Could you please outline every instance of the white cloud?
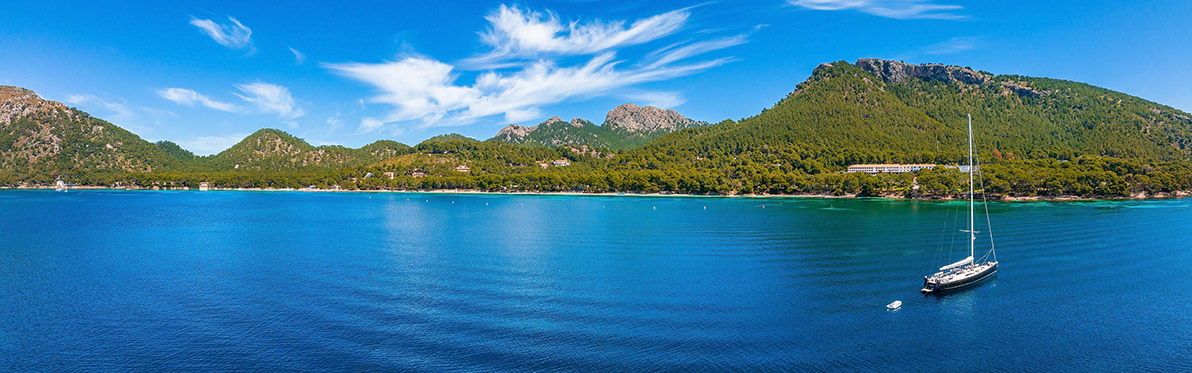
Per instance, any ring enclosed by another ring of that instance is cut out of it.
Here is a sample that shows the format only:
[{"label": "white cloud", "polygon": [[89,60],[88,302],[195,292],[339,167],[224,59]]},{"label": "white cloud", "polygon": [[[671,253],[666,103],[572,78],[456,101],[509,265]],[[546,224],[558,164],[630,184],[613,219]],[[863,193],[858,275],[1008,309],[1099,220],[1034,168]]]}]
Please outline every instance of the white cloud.
[{"label": "white cloud", "polygon": [[726,58],[681,65],[650,66],[617,70],[614,52],[608,52],[593,58],[584,65],[568,67],[557,66],[551,61],[538,61],[519,71],[507,74],[491,72],[480,75],[472,86],[455,85],[451,65],[423,58],[406,58],[400,61],[377,64],[335,64],[326,66],[346,76],[374,85],[381,91],[381,95],[372,98],[373,102],[392,104],[395,109],[383,118],[366,118],[361,124],[361,131],[369,132],[389,123],[419,120],[425,126],[460,125],[472,123],[477,119],[503,113],[505,122],[518,122],[541,116],[540,107],[578,97],[590,97],[635,84],[664,80],[696,73],[730,61]]},{"label": "white cloud", "polygon": [[711,51],[717,50],[745,43],[747,40],[745,34],[734,36],[692,43],[684,45],[673,45],[651,53],[647,58],[655,58],[649,66],[664,66],[673,62]]},{"label": "white cloud", "polygon": [[222,111],[231,112],[237,112],[241,110],[233,104],[213,100],[193,90],[181,88],[166,88],[156,91],[160,96],[176,103],[192,107],[195,103],[199,103],[206,107]]},{"label": "white cloud", "polygon": [[342,127],[342,122],[340,119],[341,114],[339,110],[332,116],[328,117],[325,121],[326,124],[328,124],[328,134]]},{"label": "white cloud", "polygon": [[627,27],[623,21],[581,23],[575,20],[564,25],[553,12],[535,12],[515,6],[502,6],[484,18],[491,24],[489,28],[480,34],[481,41],[494,49],[490,53],[465,61],[467,65],[476,64],[487,66],[497,60],[513,57],[536,57],[544,54],[567,55],[595,54],[621,47],[649,42],[674,33],[683,27],[690,14],[684,9],[672,11],[635,21]]},{"label": "white cloud", "polygon": [[684,104],[685,100],[681,95],[675,92],[637,92],[625,94],[624,97],[633,102],[648,106],[653,106],[666,109],[672,108]]},{"label": "white cloud", "polygon": [[[425,127],[470,124],[481,118],[502,114],[505,122],[518,122],[542,117],[542,107],[569,100],[614,94],[624,95],[623,90],[637,84],[667,80],[696,73],[732,61],[731,57],[689,61],[693,56],[745,43],[745,35],[672,45],[650,54],[634,65],[616,59],[616,48],[650,41],[675,32],[683,26],[688,16],[686,11],[674,11],[636,21],[627,28],[623,22],[572,23],[565,29],[554,14],[524,11],[516,7],[503,6],[487,18],[493,24],[489,31],[481,34],[483,41],[493,47],[493,52],[479,58],[491,67],[498,66],[505,70],[480,73],[471,84],[457,84],[456,66],[423,56],[410,56],[384,63],[343,63],[322,65],[344,76],[375,86],[380,93],[369,101],[391,105],[393,109],[385,116],[364,118],[360,123],[359,132],[370,132],[383,128],[387,124],[414,121]],[[669,92],[640,92],[634,93],[659,106],[670,107],[684,102],[678,94]],[[566,66],[547,57],[522,62],[511,59],[540,55],[576,55],[595,54],[583,64]],[[476,63],[476,58],[463,63]]]},{"label": "white cloud", "polygon": [[951,20],[969,18],[964,15],[954,13],[964,8],[959,5],[932,4],[930,0],[786,0],[790,4],[808,9],[833,11],[840,10],[854,10],[864,13],[877,16],[898,19],[946,19]]},{"label": "white cloud", "polygon": [[978,37],[953,37],[947,41],[927,47],[924,51],[925,54],[940,55],[953,54],[962,52],[973,49],[977,46],[979,39]]},{"label": "white cloud", "polygon": [[177,144],[197,155],[205,156],[219,153],[231,147],[245,138],[250,134],[238,133],[225,136],[208,136],[176,141]]},{"label": "white cloud", "polygon": [[247,95],[235,93],[235,95],[246,101],[255,105],[260,112],[277,114],[278,116],[291,120],[305,115],[305,111],[297,107],[288,88],[283,86],[260,82],[248,84],[237,84],[236,87]]},{"label": "white cloud", "polygon": [[299,64],[303,64],[306,59],[306,57],[304,54],[292,47],[288,47],[290,51],[294,54],[295,58],[295,63],[301,65]]},{"label": "white cloud", "polygon": [[234,17],[227,17],[232,22],[229,24],[219,24],[211,20],[192,17],[190,24],[195,26],[218,43],[226,47],[240,49],[252,46],[251,39],[252,30],[245,26]]}]

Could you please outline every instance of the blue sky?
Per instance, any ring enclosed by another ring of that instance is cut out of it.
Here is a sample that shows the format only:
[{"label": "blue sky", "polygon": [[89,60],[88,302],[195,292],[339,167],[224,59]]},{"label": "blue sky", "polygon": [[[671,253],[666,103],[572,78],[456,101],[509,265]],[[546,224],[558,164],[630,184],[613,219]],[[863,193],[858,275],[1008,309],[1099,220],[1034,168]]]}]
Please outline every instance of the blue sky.
[{"label": "blue sky", "polygon": [[671,108],[695,119],[713,122],[752,116],[785,96],[820,63],[869,57],[969,66],[994,73],[1052,77],[1087,82],[1192,112],[1192,47],[1192,1],[1103,1],[757,0],[708,2],[602,2],[592,1],[291,3],[287,2],[95,2],[13,1],[0,4],[0,84],[30,87],[45,98],[69,103],[151,140],[171,140],[199,154],[217,153],[259,128],[280,128],[315,144],[340,144],[356,148],[382,138],[413,144],[435,135],[454,132],[485,140],[509,123],[533,125],[553,116],[585,118],[601,124],[607,111],[625,101]]}]

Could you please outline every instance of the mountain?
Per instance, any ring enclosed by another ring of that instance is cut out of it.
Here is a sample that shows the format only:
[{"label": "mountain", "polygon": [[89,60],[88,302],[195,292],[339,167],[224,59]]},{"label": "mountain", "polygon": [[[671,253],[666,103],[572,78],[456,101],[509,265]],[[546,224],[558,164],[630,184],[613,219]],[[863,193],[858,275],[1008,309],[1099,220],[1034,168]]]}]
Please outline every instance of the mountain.
[{"label": "mountain", "polygon": [[204,161],[201,169],[213,171],[231,170],[270,171],[349,168],[368,164],[403,154],[411,147],[396,142],[384,140],[367,145],[359,149],[354,149],[336,145],[313,146],[301,139],[277,129],[262,129],[250,135],[232,147]]},{"label": "mountain", "polygon": [[547,120],[536,126],[526,127],[511,125],[504,128],[494,137],[489,141],[500,141],[521,144],[551,147],[556,147],[571,144],[584,144],[607,148],[624,148],[623,137],[583,119],[575,118],[568,122],[564,121],[557,116]]},{"label": "mountain", "polygon": [[869,175],[844,172],[848,165],[862,163],[964,163],[967,150],[965,115],[971,114],[983,179],[980,187],[990,195],[1116,197],[1143,195],[1179,195],[1192,190],[1192,115],[1158,103],[1082,83],[1054,79],[994,74],[965,67],[871,59],[821,64],[786,97],[751,118],[708,125],[663,109],[623,105],[609,112],[602,126],[580,119],[567,122],[556,117],[533,127],[508,126],[490,141],[478,141],[456,134],[436,136],[413,147],[383,140],[358,149],[335,146],[313,146],[280,130],[262,129],[216,157],[197,157],[169,142],[151,144],[122,129],[16,87],[0,89],[0,185],[48,181],[64,173],[77,182],[124,181],[130,183],[168,182],[193,187],[204,180],[220,186],[385,188],[400,189],[470,189],[516,191],[605,191],[715,193],[800,193],[847,195],[957,196],[969,178],[953,169],[941,168],[913,173]]},{"label": "mountain", "polygon": [[31,90],[10,86],[0,86],[0,182],[27,182],[48,183],[61,176],[69,182],[100,183],[100,175],[129,172],[151,172],[179,168],[181,161],[164,150],[119,127],[61,103],[43,99]]},{"label": "mountain", "polygon": [[640,135],[640,137],[649,137],[693,127],[707,125],[707,122],[695,121],[685,117],[673,110],[667,110],[651,106],[641,107],[631,103],[625,103],[608,112],[603,126],[611,131]]},{"label": "mountain", "polygon": [[592,146],[616,150],[622,150],[638,147],[664,134],[678,130],[708,124],[691,120],[672,110],[666,110],[651,106],[641,107],[630,103],[621,105],[609,112],[603,125],[598,126],[589,121],[577,118],[567,122],[556,116],[545,121],[539,125],[527,127],[514,124],[501,129],[490,141],[498,141],[539,146],[554,147],[571,144]]},{"label": "mountain", "polygon": [[[839,187],[864,180],[847,181],[837,173],[852,163],[961,163],[966,153],[965,114],[972,113],[978,155],[988,167],[991,191],[1019,194],[1127,195],[1131,190],[1170,190],[1192,186],[1188,166],[1192,156],[1192,118],[1187,113],[1133,96],[1077,82],[1012,75],[996,75],[967,68],[934,64],[913,65],[894,61],[862,59],[853,64],[844,61],[822,64],[786,98],[759,114],[736,123],[728,121],[716,125],[667,134],[644,147],[616,156],[606,168],[611,172],[652,169],[682,173],[706,172],[729,190],[775,192],[810,192],[849,193]],[[879,179],[884,188],[909,188],[912,179],[900,180]],[[831,187],[827,190],[816,189],[815,183]]]}]

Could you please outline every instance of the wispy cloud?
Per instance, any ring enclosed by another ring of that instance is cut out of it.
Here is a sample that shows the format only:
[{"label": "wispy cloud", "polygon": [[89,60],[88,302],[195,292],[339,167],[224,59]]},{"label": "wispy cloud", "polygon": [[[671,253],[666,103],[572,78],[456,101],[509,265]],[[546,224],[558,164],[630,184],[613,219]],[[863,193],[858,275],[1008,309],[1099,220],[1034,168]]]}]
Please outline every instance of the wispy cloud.
[{"label": "wispy cloud", "polygon": [[107,111],[106,119],[111,122],[123,125],[127,125],[138,116],[135,112],[124,100],[106,100],[90,94],[73,94],[68,96],[64,101],[75,106],[90,106],[94,105]]},{"label": "wispy cloud", "polygon": [[683,27],[689,17],[689,12],[685,9],[675,10],[635,21],[627,27],[625,21],[595,21],[584,23],[573,21],[565,25],[552,11],[538,12],[514,6],[503,5],[484,18],[490,23],[489,28],[480,34],[481,41],[493,49],[490,53],[471,59],[465,62],[484,64],[503,59],[515,57],[537,57],[545,54],[570,55],[596,54],[620,47],[646,43],[674,33]]},{"label": "wispy cloud", "polygon": [[931,0],[786,0],[790,4],[809,9],[830,11],[843,10],[854,10],[864,13],[877,16],[898,19],[942,19],[951,20],[968,18],[968,16],[956,13],[964,7],[957,5],[933,4]]},{"label": "wispy cloud", "polygon": [[159,96],[176,103],[193,107],[196,103],[209,108],[232,113],[247,114],[254,113],[275,114],[281,118],[287,119],[286,124],[292,127],[296,126],[294,119],[304,116],[306,112],[298,106],[289,89],[283,86],[261,82],[233,85],[241,92],[233,94],[251,106],[246,107],[226,102],[215,100],[193,90],[182,88],[168,88],[157,90]]},{"label": "wispy cloud", "polygon": [[231,147],[249,135],[245,133],[238,133],[225,136],[206,136],[176,141],[178,145],[198,155],[204,156],[216,154],[225,150]]},{"label": "wispy cloud", "polygon": [[972,36],[970,37],[954,37],[944,42],[926,47],[923,53],[934,55],[942,55],[958,53],[973,49],[979,44],[979,37]]},{"label": "wispy cloud", "polygon": [[[565,101],[612,94],[638,84],[666,80],[697,73],[733,60],[731,56],[691,61],[694,56],[747,42],[745,35],[676,44],[658,50],[633,63],[617,59],[617,48],[645,43],[674,33],[686,24],[687,10],[673,11],[636,21],[627,27],[624,21],[582,23],[575,21],[565,27],[553,13],[528,11],[516,7],[502,6],[486,18],[492,26],[480,36],[482,41],[491,46],[493,51],[463,62],[467,68],[480,61],[492,70],[479,74],[471,84],[458,83],[457,66],[423,56],[403,56],[394,61],[378,63],[338,63],[322,65],[344,76],[375,86],[380,93],[369,101],[391,105],[393,109],[385,116],[364,118],[359,127],[360,132],[375,131],[390,123],[414,122],[423,127],[471,124],[481,118],[499,115],[507,122],[517,122],[542,117],[541,107]],[[684,102],[678,93],[642,91],[635,94],[665,106],[673,106]],[[578,65],[564,65],[553,56],[592,54]]]},{"label": "wispy cloud", "polygon": [[213,100],[193,90],[181,88],[166,88],[156,91],[160,96],[166,99],[182,105],[191,106],[197,103],[209,108],[229,112],[237,112],[241,110],[238,106],[229,103]]},{"label": "wispy cloud", "polygon": [[237,49],[241,49],[252,46],[251,38],[252,30],[244,25],[234,17],[227,17],[231,23],[219,24],[209,19],[200,19],[196,17],[192,17],[190,24],[195,26],[218,43],[226,47]]},{"label": "wispy cloud", "polygon": [[292,47],[288,47],[290,51],[294,54],[295,58],[295,63],[300,65],[304,63],[306,59],[306,57],[304,54]]},{"label": "wispy cloud", "polygon": [[639,104],[664,108],[668,109],[685,103],[685,99],[679,94],[675,92],[660,92],[647,91],[643,92],[632,92],[623,94],[624,98]]},{"label": "wispy cloud", "polygon": [[276,114],[281,117],[291,120],[305,115],[305,111],[297,106],[288,88],[283,86],[260,82],[248,84],[240,84],[234,85],[245,94],[234,93],[235,95],[246,101],[255,105],[259,112]]}]

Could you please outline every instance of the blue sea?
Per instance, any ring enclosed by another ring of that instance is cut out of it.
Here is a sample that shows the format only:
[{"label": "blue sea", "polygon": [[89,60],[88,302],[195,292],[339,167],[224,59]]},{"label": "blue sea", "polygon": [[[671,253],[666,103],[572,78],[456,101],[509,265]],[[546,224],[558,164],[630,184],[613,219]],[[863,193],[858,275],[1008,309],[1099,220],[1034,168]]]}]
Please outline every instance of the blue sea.
[{"label": "blue sea", "polygon": [[[1078,202],[998,202],[988,205],[1000,270],[995,278],[968,290],[934,297],[918,294],[924,276],[940,265],[967,256],[964,238],[951,234],[966,217],[965,202],[863,199],[532,196],[396,193],[210,192],[87,191],[0,191],[0,371],[557,371],[690,371],[697,370],[894,371],[1192,371],[1192,199]],[[884,309],[894,299],[904,303],[898,311]],[[988,237],[978,241],[978,255],[988,248]]]}]

